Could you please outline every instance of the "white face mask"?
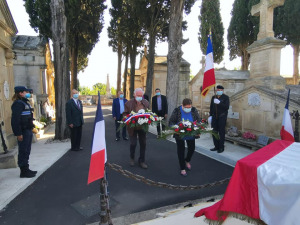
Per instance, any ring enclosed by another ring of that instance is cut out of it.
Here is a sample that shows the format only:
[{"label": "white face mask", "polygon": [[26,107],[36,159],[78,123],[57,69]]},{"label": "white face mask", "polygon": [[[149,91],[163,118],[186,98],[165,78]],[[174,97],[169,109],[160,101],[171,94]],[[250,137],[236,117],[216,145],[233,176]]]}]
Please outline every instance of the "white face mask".
[{"label": "white face mask", "polygon": [[184,108],[183,106],[183,111],[187,113],[190,113],[191,112],[191,108]]},{"label": "white face mask", "polygon": [[135,97],[136,101],[140,102],[141,100],[142,102],[142,97]]}]

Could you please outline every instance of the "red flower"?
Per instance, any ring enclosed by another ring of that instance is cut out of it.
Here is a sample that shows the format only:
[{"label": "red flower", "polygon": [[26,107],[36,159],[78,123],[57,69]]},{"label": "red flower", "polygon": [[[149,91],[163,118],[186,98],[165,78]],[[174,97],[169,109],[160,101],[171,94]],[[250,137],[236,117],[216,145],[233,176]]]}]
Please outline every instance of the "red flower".
[{"label": "red flower", "polygon": [[182,122],[181,124],[180,122],[179,127],[181,127],[182,129],[183,125]]},{"label": "red flower", "polygon": [[132,123],[135,124],[137,122],[134,120],[132,120]]},{"label": "red flower", "polygon": [[179,128],[177,128],[173,131],[178,132],[179,130]]},{"label": "red flower", "polygon": [[148,124],[151,124],[151,120],[148,120]]},{"label": "red flower", "polygon": [[192,131],[192,129],[190,128],[185,129],[188,131]]}]

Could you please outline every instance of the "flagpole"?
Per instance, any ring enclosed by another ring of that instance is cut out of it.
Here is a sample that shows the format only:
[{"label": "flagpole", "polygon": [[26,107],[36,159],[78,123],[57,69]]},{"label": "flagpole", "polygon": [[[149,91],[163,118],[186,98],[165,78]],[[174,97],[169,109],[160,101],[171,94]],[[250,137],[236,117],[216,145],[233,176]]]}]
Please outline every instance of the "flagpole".
[{"label": "flagpole", "polygon": [[[211,28],[210,26],[209,37],[211,41],[212,44],[212,37]],[[214,84],[214,90],[215,100],[217,98],[215,86]],[[216,119],[217,117],[217,105],[216,107]]]}]

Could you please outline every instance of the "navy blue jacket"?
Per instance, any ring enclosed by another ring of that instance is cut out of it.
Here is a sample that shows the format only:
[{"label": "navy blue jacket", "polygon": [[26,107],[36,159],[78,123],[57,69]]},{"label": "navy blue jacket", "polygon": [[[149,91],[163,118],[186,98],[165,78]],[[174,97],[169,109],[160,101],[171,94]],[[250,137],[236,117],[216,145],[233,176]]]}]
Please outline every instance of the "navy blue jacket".
[{"label": "navy blue jacket", "polygon": [[[34,119],[33,118],[32,109],[27,98],[23,98],[22,100],[15,100],[12,105],[11,108],[12,112],[11,123],[12,129],[15,136],[19,136],[22,135],[22,131],[27,129],[31,129],[30,130],[34,127],[33,122]],[[28,112],[27,115],[22,115],[22,112]]]},{"label": "navy blue jacket", "polygon": [[74,127],[79,127],[83,125],[84,124],[83,115],[83,109],[81,101],[78,98],[77,102],[78,100],[80,104],[80,110],[73,99],[70,99],[66,104],[66,115],[67,125],[73,124]]},{"label": "navy blue jacket", "polygon": [[[122,115],[120,113],[120,107],[119,98],[115,98],[113,101],[112,110],[112,117],[116,117],[117,120],[121,120],[122,119]],[[124,110],[125,108],[125,104],[128,100],[124,98],[123,100],[124,102]]]}]

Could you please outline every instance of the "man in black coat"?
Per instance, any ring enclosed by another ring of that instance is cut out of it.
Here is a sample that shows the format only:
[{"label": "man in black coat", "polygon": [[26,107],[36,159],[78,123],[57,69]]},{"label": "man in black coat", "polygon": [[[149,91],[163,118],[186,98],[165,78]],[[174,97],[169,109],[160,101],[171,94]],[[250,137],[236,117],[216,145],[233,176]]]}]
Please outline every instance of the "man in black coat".
[{"label": "man in black coat", "polygon": [[216,131],[219,135],[219,139],[216,139],[213,135],[214,148],[210,149],[212,151],[216,151],[220,153],[224,151],[225,133],[225,129],[230,102],[229,101],[229,97],[223,93],[224,89],[224,87],[218,84],[217,88],[216,95],[213,96],[211,100],[210,109],[210,116],[212,116],[212,127],[214,131]]},{"label": "man in black coat", "polygon": [[83,149],[84,148],[80,147],[82,132],[82,125],[84,124],[83,115],[83,110],[82,103],[79,99],[79,95],[77,90],[73,89],[72,92],[72,97],[66,104],[66,115],[67,123],[71,131],[71,148],[70,150],[74,151],[78,151]]},{"label": "man in black coat", "polygon": [[[168,112],[168,105],[166,96],[162,95],[161,96],[161,92],[159,88],[156,88],[155,92],[155,96],[153,97],[152,98],[152,112],[156,113],[159,117],[163,117],[163,120],[167,118]],[[160,124],[158,124],[157,127],[157,137],[159,138],[160,134],[161,136],[161,131]],[[165,130],[165,126],[162,122],[162,129],[163,131]]]}]

